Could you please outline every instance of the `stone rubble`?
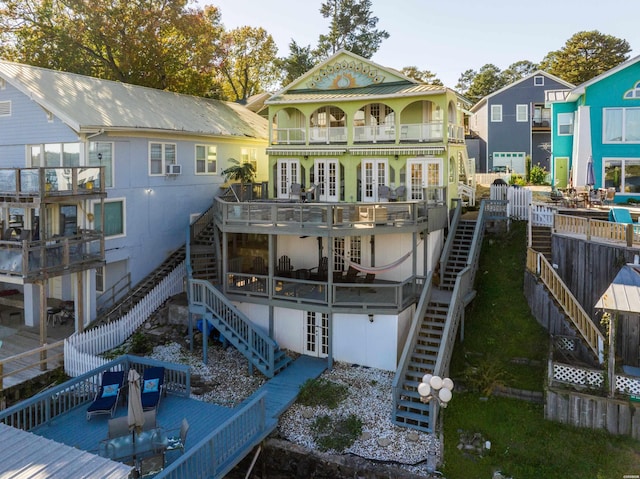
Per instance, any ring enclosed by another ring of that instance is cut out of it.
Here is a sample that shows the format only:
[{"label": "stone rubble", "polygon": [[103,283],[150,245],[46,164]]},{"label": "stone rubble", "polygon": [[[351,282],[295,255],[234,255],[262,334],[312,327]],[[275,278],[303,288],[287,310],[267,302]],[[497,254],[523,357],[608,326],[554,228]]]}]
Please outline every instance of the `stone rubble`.
[{"label": "stone rubble", "polygon": [[[347,416],[354,413],[363,423],[363,435],[343,454],[352,454],[369,460],[395,464],[415,474],[425,474],[426,478],[435,461],[441,457],[439,439],[434,435],[396,426],[391,422],[393,373],[376,369],[335,363],[333,369],[324,373],[323,377],[334,382],[344,384],[349,387],[349,396],[334,411],[323,407],[313,408],[296,403],[280,418],[278,431],[281,436],[292,443],[311,449],[316,449],[311,433],[310,427],[315,417],[321,414]],[[201,353],[191,354],[175,342],[155,347],[151,357],[159,360],[190,365],[194,386],[192,393],[192,398],[231,407],[236,406],[258,389],[267,379],[255,370],[253,377],[249,375],[246,360],[234,347],[224,349],[217,344],[208,349],[208,365],[203,365]]]}]

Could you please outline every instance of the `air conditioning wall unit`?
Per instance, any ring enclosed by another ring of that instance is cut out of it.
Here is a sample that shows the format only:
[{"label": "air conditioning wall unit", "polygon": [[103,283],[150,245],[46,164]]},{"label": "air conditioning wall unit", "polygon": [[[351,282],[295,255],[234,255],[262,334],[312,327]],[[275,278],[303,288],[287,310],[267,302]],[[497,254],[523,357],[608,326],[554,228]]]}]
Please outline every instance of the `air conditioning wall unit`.
[{"label": "air conditioning wall unit", "polygon": [[181,173],[181,165],[179,164],[167,164],[166,167],[166,174],[169,175],[180,175]]}]

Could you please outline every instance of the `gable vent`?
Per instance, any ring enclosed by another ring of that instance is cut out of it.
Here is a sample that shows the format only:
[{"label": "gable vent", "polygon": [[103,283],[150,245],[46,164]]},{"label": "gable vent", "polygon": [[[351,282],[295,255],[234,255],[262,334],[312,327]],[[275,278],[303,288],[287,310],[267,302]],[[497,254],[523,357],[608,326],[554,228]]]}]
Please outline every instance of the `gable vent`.
[{"label": "gable vent", "polygon": [[0,78],[0,90],[4,90],[6,87],[6,83],[4,79],[2,78]]},{"label": "gable vent", "polygon": [[11,116],[11,101],[0,101],[0,116]]}]

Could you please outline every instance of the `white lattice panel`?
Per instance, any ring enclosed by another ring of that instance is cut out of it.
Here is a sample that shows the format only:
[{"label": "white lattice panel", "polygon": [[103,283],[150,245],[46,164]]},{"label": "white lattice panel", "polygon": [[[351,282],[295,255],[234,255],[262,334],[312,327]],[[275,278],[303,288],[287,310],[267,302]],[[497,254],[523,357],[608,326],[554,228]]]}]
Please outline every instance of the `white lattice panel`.
[{"label": "white lattice panel", "polygon": [[616,375],[616,392],[624,394],[633,395],[640,395],[640,379],[626,376]]},{"label": "white lattice panel", "polygon": [[604,382],[604,373],[601,371],[591,370],[553,363],[553,379],[560,382],[599,388],[603,386]]},{"label": "white lattice panel", "polygon": [[556,348],[559,350],[571,351],[575,351],[576,347],[575,344],[575,340],[574,338],[566,337],[557,337],[555,338],[556,342]]}]

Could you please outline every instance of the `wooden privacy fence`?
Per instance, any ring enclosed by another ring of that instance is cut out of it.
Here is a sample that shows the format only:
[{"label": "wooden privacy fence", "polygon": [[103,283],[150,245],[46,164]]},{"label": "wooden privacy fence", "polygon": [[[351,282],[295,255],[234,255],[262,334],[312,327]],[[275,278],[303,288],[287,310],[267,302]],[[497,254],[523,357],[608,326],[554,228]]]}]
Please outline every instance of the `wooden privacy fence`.
[{"label": "wooden privacy fence", "polygon": [[527,269],[532,273],[539,277],[562,308],[575,327],[580,333],[601,364],[604,362],[604,337],[603,335],[562,280],[555,270],[543,255],[528,247],[527,252]]},{"label": "wooden privacy fence", "polygon": [[[54,361],[62,360],[63,354],[61,349],[65,341],[59,341],[51,344],[45,344],[36,349],[31,350],[0,360],[0,393],[4,388],[5,378],[11,377],[32,369],[38,368],[43,371],[47,369],[49,361]],[[54,351],[54,354],[47,354]]]},{"label": "wooden privacy fence", "polygon": [[118,320],[100,326],[69,337],[64,341],[64,354],[65,372],[70,376],[75,377],[86,373],[107,363],[105,359],[97,356],[120,345],[130,336],[170,297],[183,291],[186,268],[183,261],[127,313]]}]

